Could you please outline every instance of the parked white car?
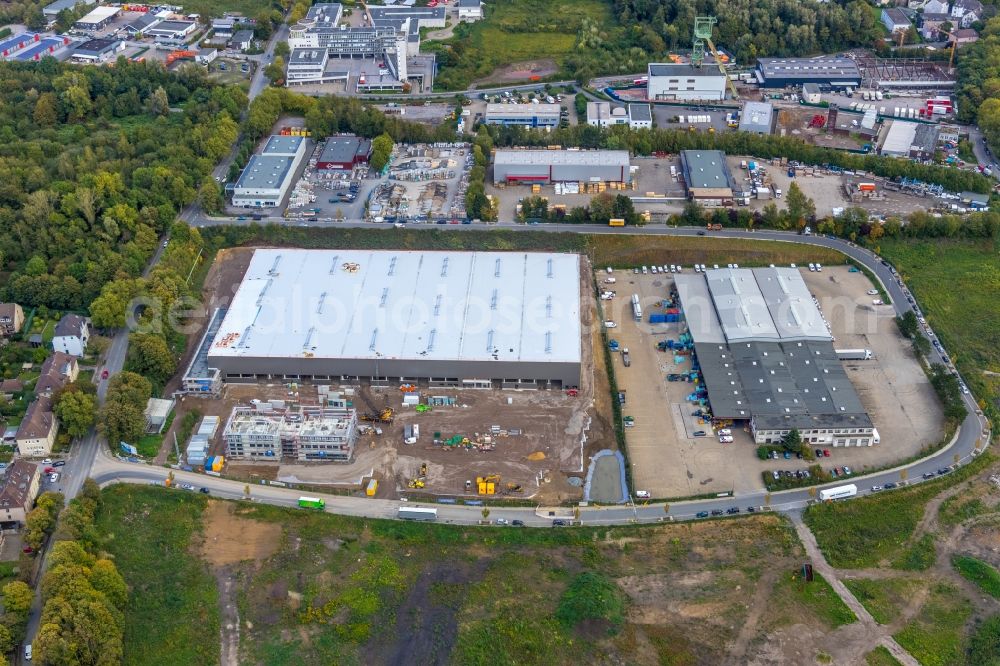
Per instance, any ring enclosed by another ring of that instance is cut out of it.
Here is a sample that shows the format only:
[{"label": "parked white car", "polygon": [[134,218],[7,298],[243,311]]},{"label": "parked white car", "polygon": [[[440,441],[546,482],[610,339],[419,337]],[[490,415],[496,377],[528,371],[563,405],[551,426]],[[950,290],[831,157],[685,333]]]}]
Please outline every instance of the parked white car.
[{"label": "parked white car", "polygon": [[616,322],[612,321],[604,321],[604,326],[609,329],[612,329],[617,327],[617,326]]}]

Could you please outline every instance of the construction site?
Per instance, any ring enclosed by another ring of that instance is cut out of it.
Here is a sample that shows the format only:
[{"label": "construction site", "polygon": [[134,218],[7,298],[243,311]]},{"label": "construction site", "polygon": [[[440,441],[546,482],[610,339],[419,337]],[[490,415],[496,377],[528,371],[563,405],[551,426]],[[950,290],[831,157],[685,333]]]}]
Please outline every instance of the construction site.
[{"label": "construction site", "polygon": [[[207,458],[225,457],[224,476],[254,483],[267,482],[340,490],[384,498],[420,495],[474,501],[492,497],[556,502],[581,498],[589,455],[614,443],[607,379],[601,362],[595,374],[593,359],[595,337],[600,345],[599,326],[593,299],[585,296],[573,318],[579,328],[572,336],[581,351],[579,378],[541,391],[525,380],[531,367],[512,368],[520,383],[490,382],[452,386],[419,378],[386,377],[391,359],[382,360],[375,380],[365,377],[248,377],[220,383],[216,393],[180,396],[173,428],[165,437],[171,442],[161,453],[162,463],[173,453],[172,437],[185,415],[196,409],[201,416],[216,416],[227,426],[210,435],[203,455]],[[225,298],[245,279],[254,249],[240,249],[223,252],[206,279],[205,301],[226,304]],[[584,295],[589,293],[590,268],[585,259],[577,278]],[[448,341],[444,331],[438,331],[436,346],[444,351]],[[460,276],[460,257],[451,255],[452,274]],[[303,437],[308,430],[317,430],[318,441],[307,443]],[[502,262],[513,262],[519,255],[503,254]],[[492,278],[498,265],[491,260],[487,271]],[[395,269],[402,274],[405,260],[400,256]],[[554,334],[552,352],[560,350]],[[492,360],[491,367],[501,367],[502,361]],[[224,342],[233,336],[217,333]],[[499,328],[493,339],[502,340]]]}]

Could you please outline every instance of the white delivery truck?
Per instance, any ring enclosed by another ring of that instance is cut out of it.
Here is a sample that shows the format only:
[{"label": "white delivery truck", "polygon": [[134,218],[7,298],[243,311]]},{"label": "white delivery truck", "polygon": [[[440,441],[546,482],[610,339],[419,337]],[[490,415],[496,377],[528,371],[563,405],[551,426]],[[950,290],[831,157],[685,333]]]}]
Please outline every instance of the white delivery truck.
[{"label": "white delivery truck", "polygon": [[854,484],[850,484],[846,485],[820,490],[819,495],[821,501],[829,501],[848,498],[857,495],[857,486]]},{"label": "white delivery truck", "polygon": [[437,508],[431,508],[400,506],[398,510],[398,518],[407,520],[426,521],[435,521],[437,517]]},{"label": "white delivery truck", "polygon": [[871,360],[873,357],[873,352],[869,349],[840,349],[835,351],[839,360]]}]

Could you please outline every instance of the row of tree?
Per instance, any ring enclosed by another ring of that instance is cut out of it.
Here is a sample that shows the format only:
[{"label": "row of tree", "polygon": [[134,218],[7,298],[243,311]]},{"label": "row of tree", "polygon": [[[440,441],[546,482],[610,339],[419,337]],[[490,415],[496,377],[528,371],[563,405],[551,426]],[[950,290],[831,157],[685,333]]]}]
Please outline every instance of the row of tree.
[{"label": "row of tree", "polygon": [[588,205],[575,207],[568,209],[564,206],[550,206],[547,198],[539,196],[524,197],[520,204],[519,220],[526,222],[583,223],[608,224],[611,219],[623,219],[627,225],[640,224],[640,217],[636,212],[631,198],[625,195],[606,192],[597,195],[591,199]]},{"label": "row of tree", "polygon": [[952,191],[990,192],[992,187],[990,179],[978,173],[951,167],[920,164],[911,161],[870,154],[860,154],[812,145],[794,136],[759,135],[743,132],[702,133],[670,129],[631,129],[623,125],[605,128],[582,124],[553,130],[549,132],[517,126],[488,125],[488,129],[497,147],[558,145],[583,148],[628,150],[634,155],[649,155],[655,153],[675,153],[690,149],[717,149],[735,155],[750,155],[764,159],[783,157],[812,165],[828,165],[854,171],[867,171],[886,178],[908,178],[939,184]]},{"label": "row of tree", "polygon": [[124,639],[124,613],[128,597],[128,588],[112,560],[103,556],[94,536],[94,520],[102,500],[99,486],[92,480],[87,478],[79,495],[64,512],[57,535],[57,539],[48,556],[48,567],[40,581],[43,605],[39,629],[33,643],[35,663],[53,666],[69,664],[90,665],[119,664],[123,661]]},{"label": "row of tree", "polygon": [[113,376],[110,381],[106,395],[106,399],[99,416],[99,426],[112,448],[116,448],[121,441],[133,444],[144,434],[145,424],[145,409],[148,401],[152,394],[152,384],[147,378],[133,372],[124,371]]},{"label": "row of tree", "polygon": [[491,221],[497,219],[497,204],[485,194],[486,173],[493,144],[489,134],[481,129],[475,137],[472,148],[473,154],[473,166],[470,171],[468,187],[466,191],[465,202],[466,216],[470,219],[479,219],[485,221]]}]

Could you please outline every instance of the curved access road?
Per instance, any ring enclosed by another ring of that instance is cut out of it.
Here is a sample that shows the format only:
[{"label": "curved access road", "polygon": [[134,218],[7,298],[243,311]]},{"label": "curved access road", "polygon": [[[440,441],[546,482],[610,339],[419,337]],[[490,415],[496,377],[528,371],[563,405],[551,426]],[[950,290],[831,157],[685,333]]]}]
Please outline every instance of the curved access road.
[{"label": "curved access road", "polygon": [[[704,511],[727,510],[735,507],[744,512],[750,507],[779,511],[799,510],[814,500],[809,488],[770,493],[758,492],[729,497],[665,503],[657,502],[608,507],[580,507],[578,521],[583,524],[602,525],[689,519]],[[937,476],[972,460],[988,443],[985,420],[970,393],[962,396],[969,413],[953,439],[946,447],[923,459],[885,471],[850,478],[859,488],[859,494],[868,494],[872,486],[883,486],[889,482],[903,485],[922,482],[924,475]],[[870,251],[838,238],[773,231],[726,230],[705,235],[706,243],[717,237],[758,239],[816,245],[838,250],[868,268],[881,281],[898,315],[915,308],[908,301],[909,293],[891,267]],[[600,225],[516,224],[498,224],[487,227],[539,233],[554,232],[691,236],[699,235],[700,229],[657,225],[619,230]],[[102,485],[118,482],[163,482],[167,472],[146,465],[123,462],[108,455],[103,448],[94,460],[90,474]],[[348,515],[391,518],[405,501],[329,496],[326,511]],[[243,483],[200,474],[175,472],[178,481],[206,488],[217,497],[242,498],[245,487]],[[553,518],[567,518],[531,508],[494,508],[488,518],[520,519],[527,525],[549,526]],[[482,509],[476,506],[435,505],[438,509],[439,521],[473,525],[482,520]],[[295,507],[299,492],[270,486],[252,486],[250,500]],[[485,225],[434,225],[437,229],[458,232],[481,228]],[[336,225],[348,227],[389,227],[393,225],[358,222],[347,222]],[[941,352],[934,348],[929,361],[953,367]],[[843,481],[824,485],[819,488],[841,485]]]}]

